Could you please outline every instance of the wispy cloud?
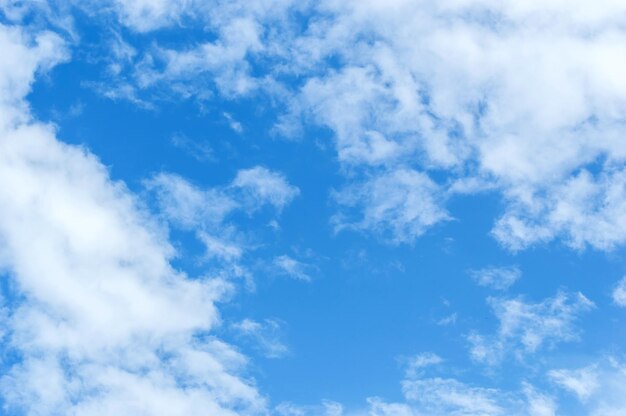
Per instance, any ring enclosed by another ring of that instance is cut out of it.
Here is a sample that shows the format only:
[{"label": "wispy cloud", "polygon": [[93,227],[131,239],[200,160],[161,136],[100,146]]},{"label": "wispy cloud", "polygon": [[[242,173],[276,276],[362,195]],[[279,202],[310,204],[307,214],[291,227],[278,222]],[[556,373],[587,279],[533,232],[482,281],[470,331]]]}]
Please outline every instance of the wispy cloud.
[{"label": "wispy cloud", "polygon": [[251,339],[256,348],[260,349],[263,354],[269,358],[280,358],[289,353],[289,349],[282,340],[281,326],[278,321],[271,319],[267,319],[262,322],[255,321],[250,319],[246,319],[233,324],[232,328],[242,336]]},{"label": "wispy cloud", "polygon": [[477,333],[470,334],[468,338],[471,345],[471,357],[476,361],[488,364],[496,364],[509,354],[522,359],[524,355],[534,353],[547,344],[549,346],[561,342],[577,340],[580,332],[575,328],[575,322],[580,315],[593,309],[596,305],[580,293],[572,293],[558,292],[554,297],[548,298],[538,303],[527,303],[521,298],[498,298],[492,297],[488,299],[489,303],[499,322],[498,332],[491,336],[484,336]]},{"label": "wispy cloud", "polygon": [[294,279],[305,281],[310,281],[311,279],[307,271],[310,267],[308,264],[304,263],[293,258],[287,255],[280,255],[273,259],[273,264],[277,272],[284,275],[288,276]]},{"label": "wispy cloud", "polygon": [[515,266],[511,266],[507,267],[491,267],[475,270],[470,270],[469,273],[472,278],[478,285],[492,288],[498,290],[506,290],[520,278],[522,274],[521,270]]}]

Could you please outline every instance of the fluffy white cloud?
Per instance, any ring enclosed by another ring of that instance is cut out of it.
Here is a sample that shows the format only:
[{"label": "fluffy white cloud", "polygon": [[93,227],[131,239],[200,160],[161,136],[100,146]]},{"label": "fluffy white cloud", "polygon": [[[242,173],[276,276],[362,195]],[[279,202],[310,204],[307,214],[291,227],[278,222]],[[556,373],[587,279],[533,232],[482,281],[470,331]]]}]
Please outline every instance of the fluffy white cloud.
[{"label": "fluffy white cloud", "polygon": [[199,2],[191,0],[113,0],[112,2],[123,23],[127,26],[139,32],[145,32],[178,23],[185,15],[191,12],[190,8],[193,6],[197,7]]},{"label": "fluffy white cloud", "polygon": [[520,278],[522,274],[520,269],[514,265],[509,267],[489,267],[477,270],[470,271],[470,275],[472,278],[478,285],[483,286],[490,287],[497,290],[506,290]]},{"label": "fluffy white cloud", "polygon": [[580,293],[569,294],[564,292],[558,292],[554,297],[548,298],[538,303],[526,303],[522,298],[489,298],[489,302],[499,322],[499,327],[497,333],[491,336],[483,336],[477,333],[471,334],[468,338],[471,345],[471,356],[474,360],[488,364],[496,364],[505,356],[512,353],[518,358],[535,352],[545,345],[552,346],[559,342],[572,341],[578,339],[579,333],[574,324],[580,315],[592,309],[596,305]]},{"label": "fluffy white cloud", "polygon": [[53,127],[32,120],[23,99],[37,70],[45,70],[65,56],[62,41],[46,32],[31,38],[18,28],[0,25],[0,42],[4,54],[0,69],[0,234],[0,267],[11,279],[11,296],[5,300],[5,348],[18,359],[2,377],[0,387],[7,409],[32,414],[128,415],[143,414],[189,415],[194,414],[234,415],[265,413],[266,403],[252,382],[240,376],[247,360],[229,346],[210,336],[210,331],[220,322],[215,303],[233,289],[226,280],[205,276],[191,278],[172,268],[169,262],[174,252],[165,234],[121,182],[112,182],[105,167],[88,151],[57,141]]},{"label": "fluffy white cloud", "polygon": [[[623,6],[609,0],[585,7],[594,18],[585,19],[573,11],[571,3],[557,2],[521,7],[512,2],[466,1],[420,2],[397,1],[390,7],[381,7],[375,2],[325,2],[331,17],[316,24],[325,29],[306,39],[316,46],[324,42],[327,55],[340,54],[344,64],[339,70],[317,75],[303,87],[301,105],[336,133],[339,155],[346,154],[345,149],[371,149],[357,154],[359,163],[395,163],[410,158],[422,167],[468,167],[479,175],[491,177],[500,187],[509,205],[494,234],[511,249],[562,237],[577,248],[589,244],[603,249],[626,240],[626,230],[620,215],[613,215],[625,204],[621,171],[626,155],[620,140],[626,84],[617,74],[626,68],[625,32],[613,17],[625,11]],[[582,173],[570,180],[571,174],[595,162],[601,174]],[[582,180],[589,189],[580,189]],[[591,206],[596,200],[607,202]]]}]

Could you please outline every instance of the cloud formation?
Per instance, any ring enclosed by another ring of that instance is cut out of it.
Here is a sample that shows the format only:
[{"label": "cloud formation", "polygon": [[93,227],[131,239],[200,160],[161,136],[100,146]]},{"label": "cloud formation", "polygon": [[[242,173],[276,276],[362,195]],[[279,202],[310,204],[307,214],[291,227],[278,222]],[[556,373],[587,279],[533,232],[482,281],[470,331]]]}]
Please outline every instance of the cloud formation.
[{"label": "cloud formation", "polygon": [[[332,132],[337,158],[347,174],[349,200],[362,211],[363,221],[349,222],[378,235],[384,229],[390,242],[410,242],[448,215],[444,205],[430,201],[445,201],[448,190],[456,194],[459,182],[481,184],[463,193],[496,191],[505,203],[500,217],[495,219],[492,234],[502,245],[514,251],[559,239],[573,248],[612,249],[626,241],[626,224],[622,219],[626,153],[621,142],[626,86],[621,75],[626,69],[626,33],[618,17],[626,13],[624,6],[613,0],[601,0],[590,5],[583,2],[518,3],[483,0],[430,2],[397,0],[382,8],[376,1],[318,2],[264,1],[253,4],[215,2],[212,7],[193,1],[144,1],[114,2],[122,22],[136,31],[144,32],[177,25],[182,21],[201,22],[215,37],[214,41],[175,48],[157,45],[136,59],[124,72],[127,86],[145,92],[155,88],[170,88],[172,92],[204,100],[215,91],[228,98],[264,94],[285,111],[277,121],[276,132],[298,132],[300,123],[324,126]],[[430,215],[407,222],[405,210],[390,211],[386,220],[368,219],[368,211],[376,210],[376,201],[353,189],[354,182],[372,185],[399,175],[399,170],[426,178],[413,186]],[[304,27],[293,26],[288,18],[302,12],[309,16]]]},{"label": "cloud formation", "polygon": [[[174,252],[164,232],[122,183],[112,181],[105,167],[89,151],[57,141],[53,127],[33,120],[23,99],[37,71],[44,71],[66,56],[63,42],[54,35],[44,32],[31,37],[19,28],[0,25],[0,43],[6,57],[0,65],[1,108],[0,119],[0,266],[12,281],[10,296],[4,300],[5,352],[19,358],[11,364],[0,381],[5,408],[30,414],[79,414],[83,415],[128,414],[202,414],[208,412],[215,415],[262,414],[267,404],[252,382],[241,375],[247,360],[233,348],[209,334],[221,322],[215,304],[233,289],[226,279],[207,276],[190,277],[172,267],[170,261]],[[196,194],[185,189],[183,201],[190,206],[197,206]],[[191,211],[185,211],[178,219],[184,223],[194,218]]]},{"label": "cloud formation", "polygon": [[477,333],[470,334],[468,338],[471,345],[470,353],[472,358],[479,362],[487,364],[498,364],[506,355],[511,354],[521,360],[525,355],[534,353],[544,346],[552,346],[556,343],[577,340],[580,335],[574,324],[580,315],[593,309],[596,305],[580,293],[572,293],[558,292],[554,297],[548,298],[538,303],[527,303],[521,298],[502,298],[490,297],[488,301],[499,322],[498,331],[494,335],[486,337]]}]

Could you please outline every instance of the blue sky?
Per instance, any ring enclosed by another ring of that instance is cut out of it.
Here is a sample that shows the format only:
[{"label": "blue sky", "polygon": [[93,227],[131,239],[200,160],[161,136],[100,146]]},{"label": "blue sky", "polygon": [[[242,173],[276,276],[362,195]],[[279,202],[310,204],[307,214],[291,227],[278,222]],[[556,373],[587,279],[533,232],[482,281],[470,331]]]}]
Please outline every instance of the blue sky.
[{"label": "blue sky", "polygon": [[372,416],[621,415],[626,413],[626,330],[623,324],[626,305],[626,81],[626,6],[612,0],[527,2],[481,0],[259,1],[136,0],[0,2],[0,271],[2,278],[0,401],[3,415],[181,415]]}]

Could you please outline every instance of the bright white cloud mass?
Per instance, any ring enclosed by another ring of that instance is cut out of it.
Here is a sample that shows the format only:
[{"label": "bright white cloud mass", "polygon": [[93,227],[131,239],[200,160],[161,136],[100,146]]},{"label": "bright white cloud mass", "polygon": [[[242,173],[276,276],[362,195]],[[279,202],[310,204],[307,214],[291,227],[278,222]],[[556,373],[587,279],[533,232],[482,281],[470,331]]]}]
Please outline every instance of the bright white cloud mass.
[{"label": "bright white cloud mass", "polygon": [[626,51],[626,1],[612,0],[495,1],[491,0],[209,1],[183,0],[0,1],[0,406],[6,415],[369,415],[373,416],[626,415],[625,313],[626,297]]}]

